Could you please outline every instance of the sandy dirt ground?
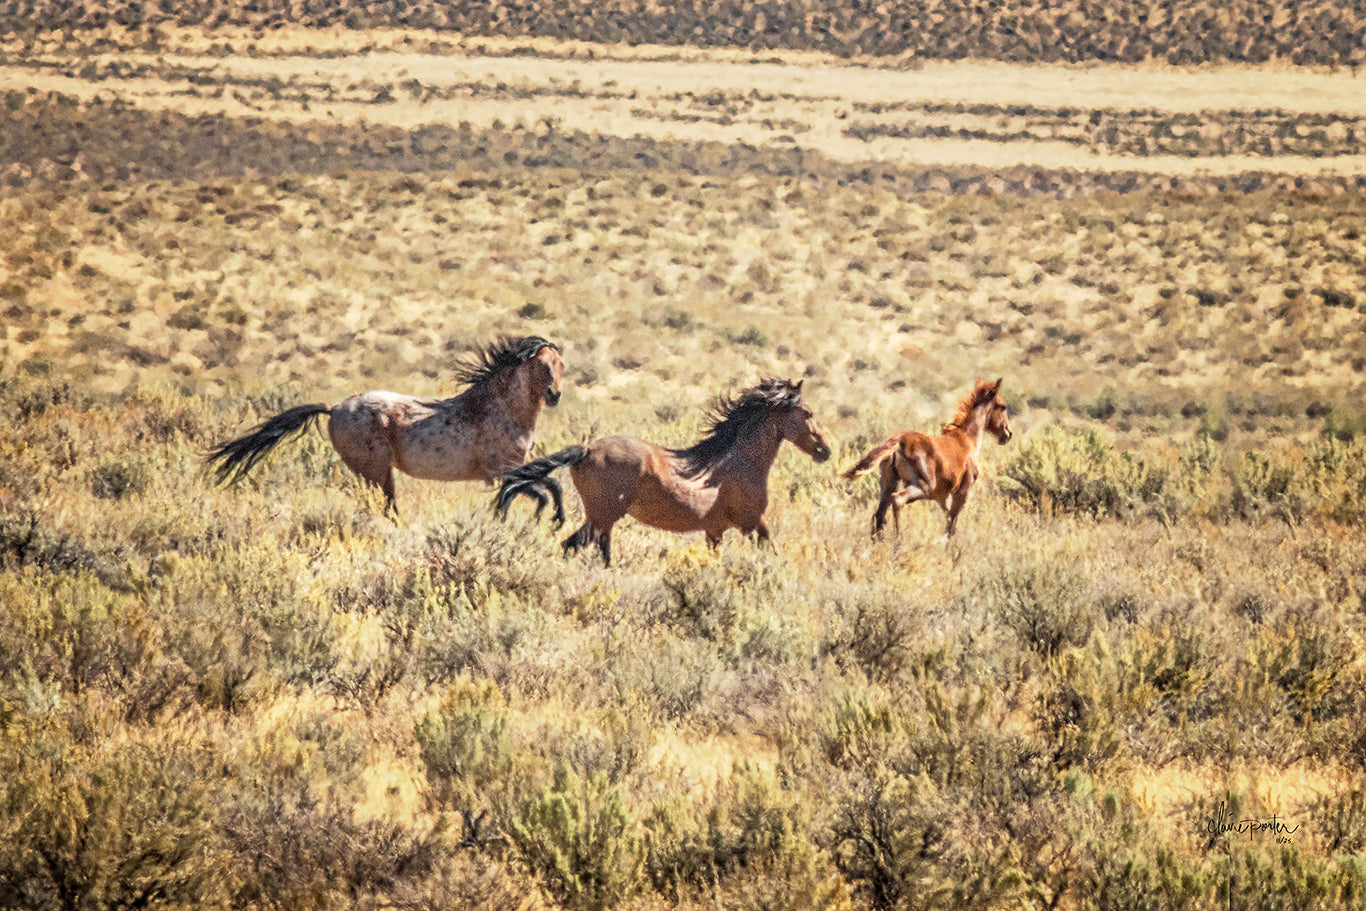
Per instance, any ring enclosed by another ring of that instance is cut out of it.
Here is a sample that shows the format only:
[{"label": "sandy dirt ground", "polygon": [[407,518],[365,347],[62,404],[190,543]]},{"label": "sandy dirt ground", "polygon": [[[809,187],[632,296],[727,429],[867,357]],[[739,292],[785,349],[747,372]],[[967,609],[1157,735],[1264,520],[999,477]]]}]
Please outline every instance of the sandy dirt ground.
[{"label": "sandy dirt ground", "polygon": [[[1063,167],[1084,170],[1130,170],[1187,175],[1273,171],[1291,174],[1366,174],[1366,155],[1130,155],[1040,135],[1027,141],[925,136],[849,136],[850,123],[872,128],[906,123],[908,106],[938,104],[1030,107],[1067,111],[1084,120],[1089,112],[1154,111],[1198,116],[1205,112],[1278,112],[1350,118],[1366,118],[1366,83],[1349,71],[1240,67],[1026,66],[987,62],[935,62],[887,69],[814,55],[748,57],[740,53],[487,41],[434,45],[413,52],[411,39],[345,44],[339,35],[325,35],[313,44],[294,34],[250,44],[252,55],[223,54],[233,43],[183,37],[161,55],[135,51],[75,57],[61,53],[38,54],[0,66],[0,90],[51,89],[84,98],[118,98],[147,108],[299,120],[365,121],[408,128],[428,123],[537,124],[606,135],[801,146],[842,161],[878,160],[899,164]],[[990,116],[987,126],[1009,133],[1010,117]],[[111,74],[111,64],[135,69]],[[87,78],[91,62],[102,70]],[[203,89],[218,82],[228,91]]]}]

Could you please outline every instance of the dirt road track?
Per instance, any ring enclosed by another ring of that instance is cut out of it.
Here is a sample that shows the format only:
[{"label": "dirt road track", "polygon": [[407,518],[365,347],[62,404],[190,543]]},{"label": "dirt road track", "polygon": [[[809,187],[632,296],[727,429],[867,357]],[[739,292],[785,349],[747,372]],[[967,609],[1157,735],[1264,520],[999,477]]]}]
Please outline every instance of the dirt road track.
[{"label": "dirt road track", "polygon": [[[191,114],[220,113],[294,120],[366,121],[404,127],[436,122],[480,127],[521,122],[607,135],[802,146],[842,161],[882,160],[898,164],[1058,167],[1098,171],[1143,171],[1181,175],[1273,171],[1290,174],[1366,174],[1366,155],[1121,154],[1037,131],[1022,139],[878,135],[862,139],[848,134],[851,123],[874,127],[904,123],[907,108],[927,104],[1046,109],[1083,121],[1090,112],[1156,111],[1178,115],[1283,113],[1366,119],[1366,82],[1350,73],[1286,68],[1221,67],[1204,69],[1116,66],[1025,66],[985,62],[929,63],[918,69],[882,69],[824,61],[741,61],[728,56],[702,54],[651,59],[634,53],[620,57],[494,56],[457,50],[450,53],[373,52],[324,57],[304,53],[257,57],[123,54],[94,57],[99,76],[87,76],[90,57],[74,64],[52,59],[0,66],[0,90],[52,90],[87,98],[98,96]],[[1010,134],[1009,117],[989,114],[977,118],[987,127]]]}]

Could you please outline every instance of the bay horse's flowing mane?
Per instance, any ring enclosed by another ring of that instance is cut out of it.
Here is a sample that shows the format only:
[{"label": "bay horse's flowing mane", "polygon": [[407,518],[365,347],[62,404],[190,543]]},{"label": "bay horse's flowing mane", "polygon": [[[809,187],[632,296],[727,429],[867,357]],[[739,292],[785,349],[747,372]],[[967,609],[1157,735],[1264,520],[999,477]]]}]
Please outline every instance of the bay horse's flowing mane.
[{"label": "bay horse's flowing mane", "polygon": [[943,427],[946,432],[950,427],[965,428],[973,413],[977,408],[993,399],[997,390],[996,385],[991,382],[979,379],[972,390],[960,400],[953,418]]},{"label": "bay horse's flowing mane", "polygon": [[738,442],[752,434],[767,415],[775,408],[799,406],[802,400],[800,383],[768,378],[734,396],[723,395],[716,398],[708,409],[708,417],[712,424],[704,437],[690,447],[670,450],[671,454],[683,460],[685,467],[684,475],[695,475],[703,471],[732,450]]},{"label": "bay horse's flowing mane", "polygon": [[558,352],[559,346],[539,336],[515,337],[503,335],[489,345],[479,348],[471,358],[457,365],[456,372],[456,382],[466,384],[472,389],[484,386],[505,370],[519,366],[531,360],[544,348],[548,347]]}]

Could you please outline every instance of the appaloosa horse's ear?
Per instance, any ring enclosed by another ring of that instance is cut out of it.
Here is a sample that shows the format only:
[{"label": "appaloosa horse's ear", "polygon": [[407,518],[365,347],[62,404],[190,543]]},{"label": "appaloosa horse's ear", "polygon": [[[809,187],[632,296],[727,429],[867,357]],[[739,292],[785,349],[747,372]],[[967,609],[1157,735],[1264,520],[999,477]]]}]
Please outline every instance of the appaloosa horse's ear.
[{"label": "appaloosa horse's ear", "polygon": [[799,393],[801,392],[804,381],[804,377],[803,379],[798,381],[795,385],[795,390]]}]

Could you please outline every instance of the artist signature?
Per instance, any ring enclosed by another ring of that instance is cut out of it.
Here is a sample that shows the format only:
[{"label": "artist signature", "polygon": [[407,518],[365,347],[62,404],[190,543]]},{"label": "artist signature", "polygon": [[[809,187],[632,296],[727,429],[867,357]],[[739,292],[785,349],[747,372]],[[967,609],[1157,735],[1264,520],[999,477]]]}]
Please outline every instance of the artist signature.
[{"label": "artist signature", "polygon": [[1299,825],[1290,826],[1276,814],[1264,819],[1250,818],[1234,819],[1225,802],[1221,802],[1206,823],[1206,829],[1214,838],[1232,833],[1247,834],[1250,842],[1255,834],[1265,833],[1274,835],[1278,843],[1290,843],[1289,836],[1299,829]]}]

